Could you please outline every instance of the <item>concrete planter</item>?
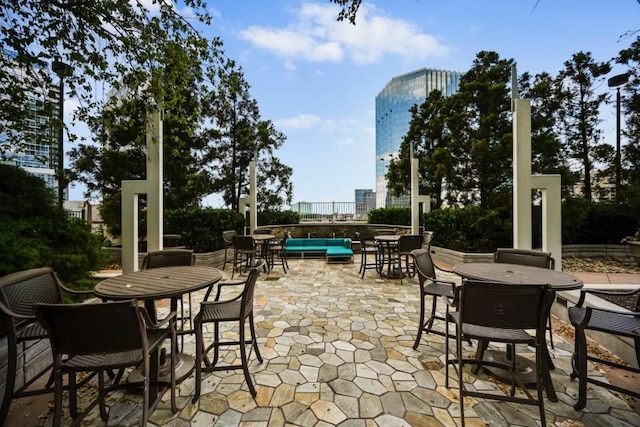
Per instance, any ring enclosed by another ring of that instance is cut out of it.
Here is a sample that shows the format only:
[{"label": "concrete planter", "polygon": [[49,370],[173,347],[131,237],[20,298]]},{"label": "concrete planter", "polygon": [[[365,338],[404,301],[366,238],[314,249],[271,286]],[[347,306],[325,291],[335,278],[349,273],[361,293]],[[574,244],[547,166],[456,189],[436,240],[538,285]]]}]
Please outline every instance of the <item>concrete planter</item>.
[{"label": "concrete planter", "polygon": [[639,267],[640,265],[640,241],[634,241],[636,240],[632,241],[627,242],[629,246],[630,250],[631,256]]}]

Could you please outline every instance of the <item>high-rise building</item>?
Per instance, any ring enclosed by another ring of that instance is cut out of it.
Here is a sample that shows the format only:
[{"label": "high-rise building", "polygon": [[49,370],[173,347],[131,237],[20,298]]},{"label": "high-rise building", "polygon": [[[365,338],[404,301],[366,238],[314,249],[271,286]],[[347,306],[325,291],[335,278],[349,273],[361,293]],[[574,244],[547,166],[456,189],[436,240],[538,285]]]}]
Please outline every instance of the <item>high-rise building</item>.
[{"label": "high-rise building", "polygon": [[[0,162],[21,167],[28,172],[41,178],[46,182],[47,186],[57,193],[58,185],[57,173],[58,169],[58,133],[54,122],[59,116],[59,99],[60,93],[58,88],[54,86],[50,87],[36,86],[29,96],[25,106],[26,125],[18,136],[21,145],[7,144],[9,135],[4,131],[0,131]],[[16,67],[9,71],[19,79],[26,79],[28,73],[23,69]],[[36,64],[32,67],[46,72],[46,64]],[[5,50],[1,54],[5,55],[10,59],[17,54]]]},{"label": "high-rise building", "polygon": [[376,193],[371,189],[355,189],[355,213],[357,219],[365,219],[369,211],[376,208]]},{"label": "high-rise building", "polygon": [[445,97],[457,92],[462,74],[457,72],[423,68],[409,73],[394,77],[375,98],[376,107],[376,207],[410,206],[410,195],[403,195],[399,197],[394,197],[387,191],[386,170],[391,159],[397,158],[402,140],[408,131],[411,119],[410,108],[416,104],[421,105],[431,91],[438,88]]}]

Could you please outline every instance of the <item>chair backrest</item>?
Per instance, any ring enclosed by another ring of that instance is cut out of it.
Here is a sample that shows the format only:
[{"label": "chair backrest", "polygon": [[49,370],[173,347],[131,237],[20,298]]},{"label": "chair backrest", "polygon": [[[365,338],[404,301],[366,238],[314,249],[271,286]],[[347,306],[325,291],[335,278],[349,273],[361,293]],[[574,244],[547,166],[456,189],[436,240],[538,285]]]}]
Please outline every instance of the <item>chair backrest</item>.
[{"label": "chair backrest", "polygon": [[436,280],[436,274],[434,266],[430,255],[429,250],[422,248],[420,249],[415,249],[411,251],[411,255],[413,256],[415,268],[418,275],[419,282],[422,286],[427,279]]},{"label": "chair backrest", "polygon": [[255,250],[255,239],[251,236],[237,235],[233,237],[234,247],[235,250]]},{"label": "chair backrest", "polygon": [[553,302],[553,292],[548,285],[530,285],[495,283],[483,281],[466,280],[460,288],[461,295],[458,304],[461,322],[479,326],[506,329],[535,329],[543,337],[546,330],[546,322],[550,306]]},{"label": "chair backrest", "polygon": [[398,241],[398,251],[402,253],[408,253],[415,249],[420,249],[422,244],[422,235],[401,235]]},{"label": "chair backrest", "polygon": [[34,308],[36,317],[48,332],[54,355],[69,354],[80,355],[98,353],[108,354],[127,351],[140,350],[146,347],[146,335],[144,331],[144,323],[137,302],[132,300],[113,302],[97,303],[63,304],[36,304]]},{"label": "chair backrest", "polygon": [[[33,305],[36,303],[43,303],[58,304],[62,303],[62,294],[59,279],[53,270],[48,267],[42,267],[17,272],[6,275],[0,278],[0,303],[5,307],[14,313],[25,316],[34,316]],[[33,322],[33,320],[26,319],[20,320],[7,315],[3,317],[2,328],[13,329],[19,329],[21,325]],[[12,322],[14,326],[10,326]]]},{"label": "chair backrest", "polygon": [[238,234],[236,230],[224,230],[222,234],[223,240],[225,244],[233,244],[233,236],[237,235]]},{"label": "chair backrest", "polygon": [[195,264],[195,256],[192,249],[168,249],[166,250],[154,251],[147,253],[143,260],[142,269],[148,269],[172,266],[189,266]]},{"label": "chair backrest", "polygon": [[526,249],[506,248],[498,248],[494,255],[494,262],[499,263],[507,263],[532,266],[550,269],[555,269],[555,260],[551,257],[551,253],[542,251]]},{"label": "chair backrest", "polygon": [[242,313],[240,314],[244,317],[247,313],[251,313],[253,309],[254,296],[257,279],[263,266],[263,263],[261,263],[254,267],[249,271],[244,288],[242,292],[241,301],[241,307]]},{"label": "chair backrest", "polygon": [[422,248],[425,249],[430,249],[432,239],[433,239],[434,232],[432,231],[424,231],[422,234]]}]

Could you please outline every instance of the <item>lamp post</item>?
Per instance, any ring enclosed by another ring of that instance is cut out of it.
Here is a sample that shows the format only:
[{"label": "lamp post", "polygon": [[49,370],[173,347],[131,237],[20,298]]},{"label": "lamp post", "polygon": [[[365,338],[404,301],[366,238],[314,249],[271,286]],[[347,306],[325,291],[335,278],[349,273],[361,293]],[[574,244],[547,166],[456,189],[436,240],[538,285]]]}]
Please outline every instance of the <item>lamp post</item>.
[{"label": "lamp post", "polygon": [[621,199],[620,195],[621,171],[621,102],[620,87],[628,82],[630,73],[625,73],[614,76],[608,79],[608,88],[617,88],[616,99],[616,143],[615,166],[615,202],[619,203]]},{"label": "lamp post", "polygon": [[58,136],[58,201],[61,208],[63,207],[64,197],[64,190],[63,186],[64,180],[64,128],[63,124],[64,122],[63,116],[64,112],[64,78],[72,74],[72,68],[68,64],[55,60],[54,60],[51,65],[53,73],[56,73],[59,78],[59,123],[60,121]]}]

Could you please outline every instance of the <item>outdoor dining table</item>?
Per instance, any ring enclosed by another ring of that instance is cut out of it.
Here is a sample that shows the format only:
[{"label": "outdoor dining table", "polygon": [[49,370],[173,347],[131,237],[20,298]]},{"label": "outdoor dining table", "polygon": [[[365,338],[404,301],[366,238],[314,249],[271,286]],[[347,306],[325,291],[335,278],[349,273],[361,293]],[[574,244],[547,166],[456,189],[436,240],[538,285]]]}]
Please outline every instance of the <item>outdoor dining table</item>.
[{"label": "outdoor dining table", "polygon": [[265,266],[266,270],[270,268],[270,262],[268,262],[269,250],[269,245],[271,240],[275,239],[276,236],[272,234],[261,234],[252,234],[250,235],[254,240],[259,249],[260,257],[266,261]]},{"label": "outdoor dining table", "polygon": [[400,270],[396,270],[393,266],[395,260],[394,253],[397,249],[398,242],[401,236],[399,235],[377,235],[373,238],[381,247],[383,254],[383,259],[387,259],[387,273],[383,272],[384,268],[381,269],[381,276],[392,279],[397,279],[401,277],[402,273]]},{"label": "outdoor dining table", "polygon": [[[177,301],[184,294],[207,288],[219,282],[223,274],[216,268],[204,266],[171,266],[137,271],[105,279],[94,287],[94,295],[105,300],[124,300],[133,299],[143,301],[149,315],[153,321],[157,320],[155,301],[165,299],[170,299],[171,311],[177,311]],[[194,368],[195,362],[192,355],[178,354],[176,360],[176,382],[180,382],[190,374]],[[153,356],[150,371],[152,380],[161,376],[160,357],[159,353]],[[139,373],[133,371],[130,376],[134,381]],[[151,396],[155,396],[158,392],[157,388],[152,390]]]},{"label": "outdoor dining table", "polygon": [[[580,289],[583,285],[583,281],[575,276],[555,270],[524,265],[503,263],[489,263],[476,262],[456,264],[452,270],[463,278],[512,284],[516,286],[522,284],[549,285],[553,292]],[[535,384],[536,373],[534,363],[526,358],[517,356],[516,363],[517,374],[524,384]],[[550,369],[553,369],[553,364],[550,358],[548,348],[544,346],[545,357],[543,362],[546,368],[543,374],[543,383],[549,399],[555,403],[558,399],[550,375]],[[511,354],[498,351],[485,351],[484,358],[494,360],[509,365]],[[496,368],[486,367],[493,375],[504,380],[509,378],[507,371]]]}]

